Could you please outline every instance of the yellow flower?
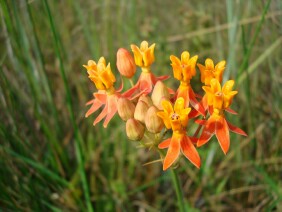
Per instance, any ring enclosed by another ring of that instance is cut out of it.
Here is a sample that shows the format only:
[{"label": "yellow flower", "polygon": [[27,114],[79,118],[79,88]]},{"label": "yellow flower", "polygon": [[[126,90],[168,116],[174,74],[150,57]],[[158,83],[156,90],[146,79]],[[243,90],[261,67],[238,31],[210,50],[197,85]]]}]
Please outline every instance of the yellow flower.
[{"label": "yellow flower", "polygon": [[225,69],[226,61],[221,61],[215,66],[214,67],[214,63],[212,59],[209,58],[205,60],[205,66],[198,63],[197,65],[200,70],[201,74],[201,81],[206,85],[210,85],[210,83],[211,79],[216,78],[220,83],[222,80],[223,73]]},{"label": "yellow flower", "polygon": [[107,90],[112,88],[113,87],[113,83],[117,80],[116,79],[112,72],[110,67],[110,63],[109,62],[107,66],[106,63],[106,61],[104,57],[101,57],[98,62],[97,65],[95,61],[91,60],[89,60],[87,65],[83,65],[87,70],[89,77],[95,84],[96,88],[99,90]]},{"label": "yellow flower", "polygon": [[181,132],[184,131],[187,125],[188,121],[188,115],[191,110],[191,108],[185,108],[184,101],[185,100],[181,97],[177,99],[173,108],[171,102],[167,100],[163,100],[162,102],[162,106],[164,110],[157,113],[158,116],[162,118],[167,129],[173,128],[172,129],[173,131],[177,131]]},{"label": "yellow flower", "polygon": [[155,59],[154,54],[154,52],[155,44],[153,44],[149,47],[148,48],[148,43],[147,41],[143,41],[140,46],[140,48],[135,45],[131,45],[131,48],[134,54],[135,64],[143,68],[148,67],[153,63]]},{"label": "yellow flower", "polygon": [[175,78],[178,80],[188,82],[190,81],[192,77],[196,75],[196,70],[195,68],[198,57],[197,55],[190,58],[190,55],[188,51],[184,51],[181,55],[181,61],[180,59],[173,55],[170,56],[171,64],[173,69],[174,77]]},{"label": "yellow flower", "polygon": [[215,79],[211,79],[210,83],[210,87],[208,86],[203,86],[203,88],[207,94],[208,104],[213,106],[213,109],[224,110],[228,108],[231,105],[233,97],[239,92],[235,91],[232,91],[232,89],[234,85],[234,80],[230,80],[225,83],[222,89],[221,90],[221,86],[218,80],[214,78]]}]

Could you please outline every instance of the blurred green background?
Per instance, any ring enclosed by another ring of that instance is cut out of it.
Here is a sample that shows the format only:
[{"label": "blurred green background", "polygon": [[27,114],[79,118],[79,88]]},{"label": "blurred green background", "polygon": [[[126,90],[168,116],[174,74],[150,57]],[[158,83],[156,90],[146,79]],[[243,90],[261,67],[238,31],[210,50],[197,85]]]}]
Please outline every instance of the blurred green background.
[{"label": "blurred green background", "polygon": [[[129,141],[125,134],[125,127],[117,115],[105,130],[101,123],[93,128],[92,124],[97,113],[85,119],[84,115],[87,110],[85,103],[91,98],[95,88],[88,78],[85,69],[81,66],[91,59],[97,60],[103,55],[111,64],[112,70],[117,74],[115,63],[116,52],[119,47],[130,49],[130,44],[134,43],[138,45],[144,40],[156,44],[156,61],[152,69],[156,75],[171,74],[169,55],[180,56],[182,51],[187,50],[193,55],[198,54],[200,64],[208,57],[217,62],[224,59],[228,61],[224,80],[232,79],[236,80],[235,88],[239,93],[234,100],[232,108],[239,112],[238,116],[227,115],[229,120],[249,133],[247,138],[231,133],[231,148],[225,157],[214,137],[210,143],[199,150],[202,160],[202,167],[198,170],[188,161],[181,157],[177,170],[183,191],[186,210],[215,211],[234,211],[251,210],[282,211],[282,135],[281,131],[282,109],[281,71],[282,61],[282,2],[278,0],[245,0],[183,1],[157,0],[153,1],[67,0],[61,1],[49,0],[1,0],[0,47],[0,209],[4,211],[91,211],[91,208],[97,211],[170,211],[177,209],[177,200],[169,172],[162,172],[162,164],[158,162],[143,166],[143,164],[160,159],[156,151],[138,148],[138,143]],[[199,72],[192,82],[195,91],[202,94]],[[177,84],[173,78],[167,81],[169,86],[176,88]]]}]

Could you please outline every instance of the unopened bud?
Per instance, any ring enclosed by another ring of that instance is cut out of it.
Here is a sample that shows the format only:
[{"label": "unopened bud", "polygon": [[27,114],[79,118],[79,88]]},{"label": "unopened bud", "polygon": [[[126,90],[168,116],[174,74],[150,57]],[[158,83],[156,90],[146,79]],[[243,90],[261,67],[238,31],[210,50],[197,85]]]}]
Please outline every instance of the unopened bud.
[{"label": "unopened bud", "polygon": [[159,111],[155,106],[151,106],[147,112],[145,119],[145,123],[146,127],[147,128],[149,132],[156,133],[160,133],[164,126],[163,120],[157,115],[158,110]]},{"label": "unopened bud", "polygon": [[117,65],[116,63],[119,72],[120,72],[121,75],[126,77],[129,78],[133,77],[136,71],[136,66],[134,60],[134,59],[129,51],[123,48],[120,48],[117,52]]},{"label": "unopened bud", "polygon": [[142,101],[146,103],[148,106],[149,107],[153,105],[152,99],[148,96],[146,95],[141,95],[138,100],[138,101]]},{"label": "unopened bud", "polygon": [[170,95],[168,89],[165,84],[161,81],[158,81],[155,86],[153,90],[151,98],[152,98],[153,104],[161,110],[163,109],[161,103],[163,99],[169,99]]},{"label": "unopened bud", "polygon": [[138,141],[142,139],[144,135],[145,128],[144,127],[138,120],[131,118],[132,119],[128,119],[126,123],[126,131],[127,137],[131,140]]},{"label": "unopened bud", "polygon": [[145,102],[141,100],[139,101],[138,102],[135,109],[134,116],[135,119],[143,123],[145,123],[145,116],[149,108],[149,107],[146,102]]},{"label": "unopened bud", "polygon": [[129,99],[123,98],[119,98],[117,106],[119,116],[120,116],[122,120],[127,121],[129,119],[134,117],[135,106]]}]

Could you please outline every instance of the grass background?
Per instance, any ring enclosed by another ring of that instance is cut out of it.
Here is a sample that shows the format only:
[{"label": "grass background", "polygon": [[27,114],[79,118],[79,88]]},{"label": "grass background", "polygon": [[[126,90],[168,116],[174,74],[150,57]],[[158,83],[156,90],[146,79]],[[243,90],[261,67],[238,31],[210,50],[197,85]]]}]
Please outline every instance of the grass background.
[{"label": "grass background", "polygon": [[[278,0],[258,1],[252,0],[248,1],[216,0],[211,3],[207,0],[173,1],[164,0],[147,1],[73,0],[57,1],[52,0],[32,1],[1,0],[0,52],[0,208],[5,211],[84,211],[93,209],[97,211],[171,211],[177,208],[176,196],[169,173],[161,171],[161,163],[154,163],[146,166],[142,164],[158,159],[157,152],[137,148],[138,143],[128,141],[125,135],[124,126],[116,116],[105,130],[100,123],[96,128],[92,126],[94,115],[85,120],[84,115],[87,109],[85,104],[91,97],[95,89],[82,66],[89,59],[97,60],[102,55],[111,63],[112,70],[116,73],[115,62],[116,51],[120,46],[129,49],[131,43],[139,44],[143,39],[156,44],[156,61],[153,67],[155,75],[171,73],[169,57],[172,53],[178,56],[186,49],[193,55],[198,54],[200,64],[208,57],[217,62],[226,58],[227,66],[224,80],[235,79],[239,94],[234,98],[233,108],[239,112],[239,116],[227,116],[230,121],[245,130],[249,134],[247,138],[231,134],[231,147],[227,157],[223,155],[215,139],[199,151],[202,158],[202,167],[198,170],[186,160],[180,158],[178,171],[187,209],[204,211],[241,210],[282,210],[282,144],[281,140],[282,100],[281,84],[282,2]],[[198,74],[192,81],[195,91],[202,93]],[[168,82],[172,87],[177,85],[171,78]]]}]

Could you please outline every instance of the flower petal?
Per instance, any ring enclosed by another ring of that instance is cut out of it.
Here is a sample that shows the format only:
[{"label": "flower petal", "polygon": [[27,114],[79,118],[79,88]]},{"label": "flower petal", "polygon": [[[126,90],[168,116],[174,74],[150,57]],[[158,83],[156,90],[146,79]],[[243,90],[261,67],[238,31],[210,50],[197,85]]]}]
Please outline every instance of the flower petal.
[{"label": "flower petal", "polygon": [[113,109],[112,108],[111,113],[110,111],[106,117],[105,121],[104,121],[103,125],[104,129],[105,127],[106,129],[109,122],[113,117],[116,113],[117,112],[117,108]]},{"label": "flower petal", "polygon": [[164,149],[169,147],[171,142],[171,138],[169,138],[165,140],[158,145],[159,150],[160,149]]},{"label": "flower petal", "polygon": [[226,108],[225,111],[227,111],[227,112],[235,115],[239,114],[237,112],[230,108]]},{"label": "flower petal", "polygon": [[107,104],[99,115],[95,120],[93,124],[94,126],[98,123],[105,117],[106,117],[106,116],[108,112],[108,107]]},{"label": "flower petal", "polygon": [[174,110],[177,114],[181,114],[181,112],[184,108],[184,98],[180,97],[178,98],[177,99],[174,105]]},{"label": "flower petal", "polygon": [[199,147],[203,145],[208,142],[213,135],[214,135],[215,131],[216,119],[212,116],[211,116],[206,123],[203,130],[201,135],[197,143],[198,148]]},{"label": "flower petal", "polygon": [[93,101],[92,107],[91,105],[90,109],[86,112],[85,116],[86,118],[93,113],[99,109],[103,104],[103,103],[96,99]]},{"label": "flower petal", "polygon": [[201,104],[199,103],[201,102],[198,102],[195,96],[195,94],[191,87],[189,89],[189,96],[191,105],[199,112],[204,116],[205,116],[205,110]]},{"label": "flower petal", "polygon": [[179,155],[180,151],[180,141],[182,138],[183,137],[173,135],[171,139],[171,142],[165,158],[163,164],[163,170],[166,170],[175,162]]},{"label": "flower petal", "polygon": [[228,126],[229,130],[233,132],[244,136],[248,136],[246,132],[245,132],[241,129],[238,127],[237,127],[226,121]]},{"label": "flower petal", "polygon": [[107,101],[107,95],[105,94],[98,93],[94,93],[95,98],[101,102],[105,104]]},{"label": "flower petal", "polygon": [[188,136],[184,136],[182,140],[181,141],[181,148],[182,152],[188,160],[192,163],[198,168],[200,168],[201,162],[200,157],[197,151],[192,142]]},{"label": "flower petal", "polygon": [[216,136],[221,147],[221,148],[225,154],[227,154],[230,144],[230,142],[229,129],[226,121],[224,117],[220,117],[217,121],[216,123],[216,127],[215,132]]},{"label": "flower petal", "polygon": [[140,49],[135,45],[131,45],[131,48],[134,54],[134,58],[136,65],[141,66],[143,65],[142,56]]},{"label": "flower petal", "polygon": [[163,100],[162,103],[161,102],[163,108],[165,112],[169,115],[174,112],[173,109],[171,102],[166,100]]}]

